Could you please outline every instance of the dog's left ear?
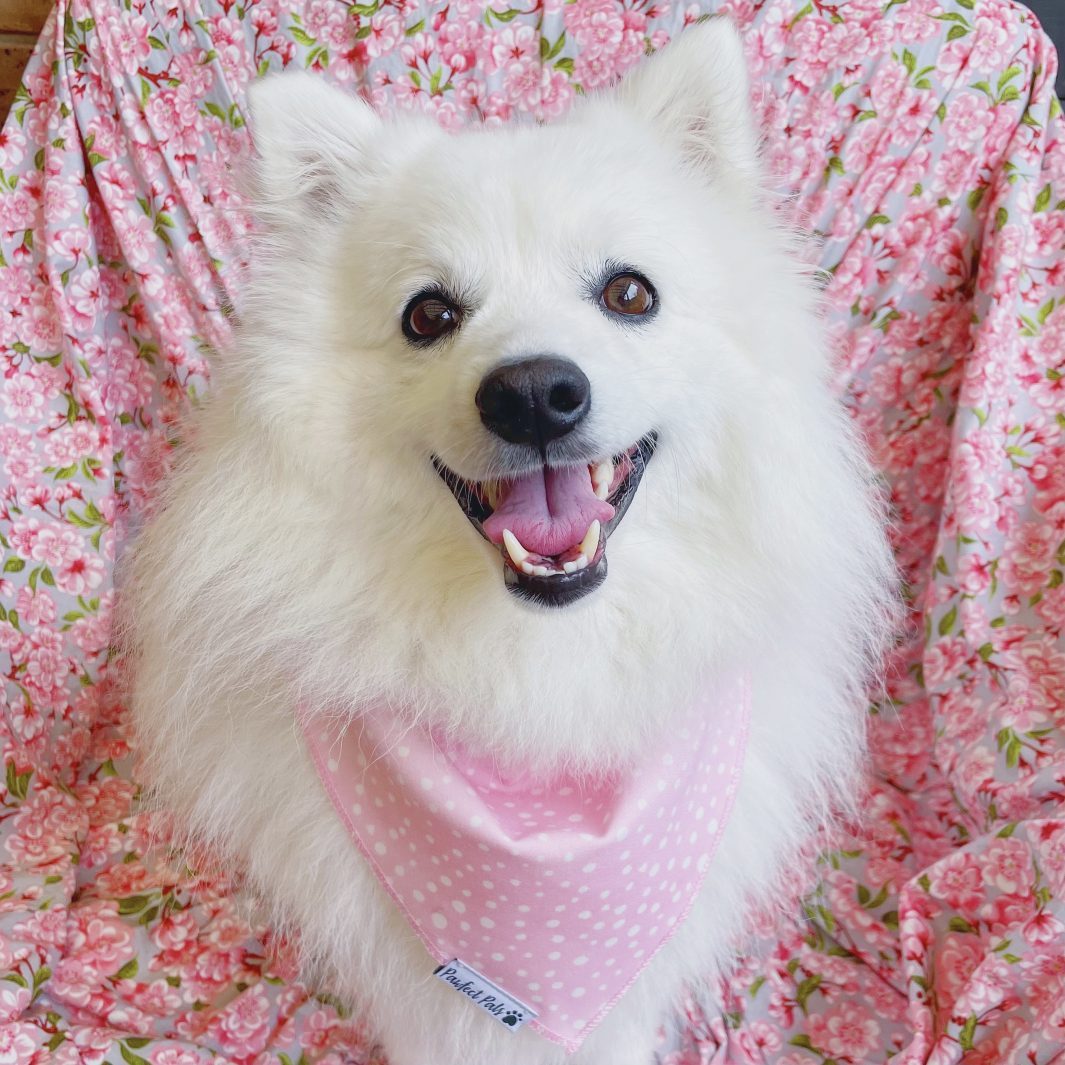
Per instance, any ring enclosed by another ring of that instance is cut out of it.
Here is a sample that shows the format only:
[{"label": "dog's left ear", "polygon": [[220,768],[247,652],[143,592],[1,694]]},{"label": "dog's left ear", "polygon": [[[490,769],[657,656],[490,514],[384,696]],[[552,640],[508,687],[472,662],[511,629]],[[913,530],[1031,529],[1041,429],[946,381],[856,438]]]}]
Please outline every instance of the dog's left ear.
[{"label": "dog's left ear", "polygon": [[749,83],[741,36],[733,23],[726,18],[712,17],[683,31],[675,40],[627,75],[617,90],[617,99],[640,115],[665,136],[676,142],[692,166],[718,177],[729,171],[744,184],[758,182],[760,175],[758,140],[749,101]]},{"label": "dog's left ear", "polygon": [[281,216],[290,211],[304,222],[311,218],[330,218],[358,197],[359,188],[372,168],[373,148],[383,124],[371,107],[358,97],[331,86],[322,79],[301,71],[270,76],[253,83],[249,90],[252,137],[258,157],[255,169],[257,181],[256,197],[262,210]]}]

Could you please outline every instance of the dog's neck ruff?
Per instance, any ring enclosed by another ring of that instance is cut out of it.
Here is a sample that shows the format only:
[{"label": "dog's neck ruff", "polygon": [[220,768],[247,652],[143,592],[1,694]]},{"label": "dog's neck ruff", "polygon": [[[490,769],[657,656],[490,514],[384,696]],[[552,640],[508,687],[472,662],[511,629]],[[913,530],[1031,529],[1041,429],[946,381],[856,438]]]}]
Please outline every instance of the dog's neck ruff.
[{"label": "dog's neck ruff", "polygon": [[550,779],[500,775],[490,761],[474,758],[425,729],[398,726],[394,716],[376,708],[352,718],[301,711],[303,730],[323,785],[356,844],[437,963],[458,959],[537,1012],[532,1026],[573,1053],[679,927],[695,901],[728,818],[741,775],[750,711],[749,683],[743,677],[701,697],[663,740],[628,768],[595,778],[558,775]]}]

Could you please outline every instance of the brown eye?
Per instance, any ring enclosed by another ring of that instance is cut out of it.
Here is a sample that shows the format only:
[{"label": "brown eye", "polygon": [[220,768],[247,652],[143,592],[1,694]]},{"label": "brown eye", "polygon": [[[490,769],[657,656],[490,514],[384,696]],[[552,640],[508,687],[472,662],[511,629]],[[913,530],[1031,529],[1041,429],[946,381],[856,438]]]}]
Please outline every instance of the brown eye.
[{"label": "brown eye", "polygon": [[461,319],[461,312],[459,308],[439,294],[419,294],[409,303],[404,313],[402,327],[405,336],[414,343],[427,343],[440,338],[453,331],[458,325]]},{"label": "brown eye", "polygon": [[654,289],[646,279],[632,273],[623,273],[615,276],[609,280],[602,290],[600,300],[603,307],[613,313],[630,317],[645,316],[653,310],[656,299]]}]

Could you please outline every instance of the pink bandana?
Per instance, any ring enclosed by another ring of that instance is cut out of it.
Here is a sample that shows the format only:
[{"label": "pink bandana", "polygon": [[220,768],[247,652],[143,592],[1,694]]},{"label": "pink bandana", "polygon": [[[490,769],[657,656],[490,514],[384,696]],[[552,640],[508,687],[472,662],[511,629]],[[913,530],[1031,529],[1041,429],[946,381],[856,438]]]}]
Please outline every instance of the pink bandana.
[{"label": "pink bandana", "polygon": [[503,778],[489,761],[474,759],[425,730],[400,728],[384,711],[367,712],[345,726],[332,715],[304,716],[303,727],[322,782],[353,839],[441,969],[436,974],[505,1024],[517,1027],[527,1020],[542,1034],[574,1052],[682,923],[696,898],[727,819],[740,778],[749,718],[749,683],[741,678],[713,697],[705,695],[672,734],[631,768],[601,777]]}]

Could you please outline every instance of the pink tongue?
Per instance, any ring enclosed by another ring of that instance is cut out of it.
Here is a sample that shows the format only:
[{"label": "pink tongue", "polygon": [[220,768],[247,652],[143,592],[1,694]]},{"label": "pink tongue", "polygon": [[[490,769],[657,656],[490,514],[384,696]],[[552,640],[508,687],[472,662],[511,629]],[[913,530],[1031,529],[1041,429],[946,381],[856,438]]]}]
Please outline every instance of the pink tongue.
[{"label": "pink tongue", "polygon": [[483,524],[484,532],[493,543],[502,543],[504,529],[509,529],[527,550],[545,556],[560,554],[581,542],[593,520],[608,521],[614,516],[614,507],[595,496],[587,466],[575,468],[554,469],[542,467],[502,486],[502,498],[493,513]]}]

